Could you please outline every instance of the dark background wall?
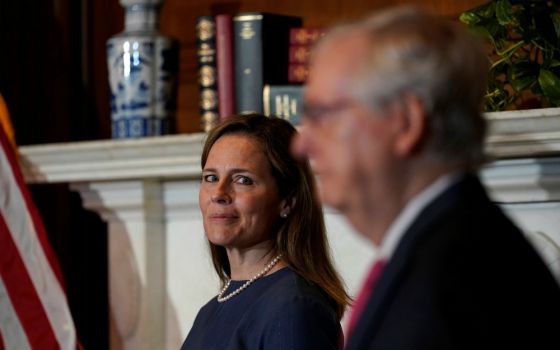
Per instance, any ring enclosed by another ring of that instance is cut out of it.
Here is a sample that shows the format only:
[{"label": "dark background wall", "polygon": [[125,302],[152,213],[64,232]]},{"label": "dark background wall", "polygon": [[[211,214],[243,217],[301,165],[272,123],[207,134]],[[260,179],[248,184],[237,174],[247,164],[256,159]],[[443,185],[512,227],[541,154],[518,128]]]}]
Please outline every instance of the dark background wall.
[{"label": "dark background wall", "polygon": [[[103,139],[110,138],[110,123],[105,46],[106,40],[123,29],[123,11],[117,0],[0,0],[0,91],[8,104],[19,145]],[[105,224],[93,213],[83,210],[78,194],[71,192],[66,184],[52,185],[31,186],[32,194],[42,214],[50,240],[59,257],[65,278],[69,301],[81,341],[86,349],[108,349],[107,231]],[[160,32],[177,38],[181,44],[177,121],[176,129],[180,133],[199,132],[197,70],[196,65],[195,16],[250,11],[265,11],[301,16],[306,26],[325,26],[394,4],[414,4],[455,20],[460,12],[485,2],[485,0],[291,0],[276,1],[264,0],[230,1],[226,0],[166,0],[161,10]]]}]

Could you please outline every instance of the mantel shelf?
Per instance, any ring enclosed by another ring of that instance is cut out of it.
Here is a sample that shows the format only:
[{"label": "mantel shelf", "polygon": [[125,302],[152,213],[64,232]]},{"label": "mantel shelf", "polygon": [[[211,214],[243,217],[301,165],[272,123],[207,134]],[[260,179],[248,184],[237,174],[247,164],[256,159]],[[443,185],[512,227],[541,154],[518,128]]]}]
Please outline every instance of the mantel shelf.
[{"label": "mantel shelf", "polygon": [[136,139],[108,140],[25,146],[19,148],[21,166],[27,183],[50,183],[118,180],[148,178],[189,178],[198,177],[200,173],[200,155],[206,134],[202,133],[174,135]]},{"label": "mantel shelf", "polygon": [[528,158],[548,156],[558,156],[560,153],[560,108],[548,108],[544,109],[538,109],[498,112],[486,113],[486,117],[489,123],[488,137],[486,144],[487,153],[494,159],[513,158]]}]

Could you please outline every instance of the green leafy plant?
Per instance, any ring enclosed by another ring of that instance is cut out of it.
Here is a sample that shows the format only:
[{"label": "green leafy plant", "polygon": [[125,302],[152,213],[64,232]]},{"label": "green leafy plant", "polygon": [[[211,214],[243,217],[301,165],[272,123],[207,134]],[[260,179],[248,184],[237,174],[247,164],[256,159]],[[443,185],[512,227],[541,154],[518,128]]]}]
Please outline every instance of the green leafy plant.
[{"label": "green leafy plant", "polygon": [[[492,63],[489,72],[486,100],[486,111],[494,111],[535,107],[560,107],[560,0],[493,0],[485,4],[460,14],[460,20],[488,40],[491,50],[489,56]],[[535,98],[539,103],[535,105]]]}]

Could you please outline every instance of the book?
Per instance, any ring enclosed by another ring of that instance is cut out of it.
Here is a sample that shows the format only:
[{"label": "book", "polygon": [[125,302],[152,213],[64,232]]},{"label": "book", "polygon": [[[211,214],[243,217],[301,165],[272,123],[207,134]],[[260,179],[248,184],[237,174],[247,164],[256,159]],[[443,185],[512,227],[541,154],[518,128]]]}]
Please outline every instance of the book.
[{"label": "book", "polygon": [[234,64],[235,104],[237,113],[247,113],[252,112],[263,113],[263,89],[265,84],[287,84],[288,68],[288,54],[290,34],[290,28],[301,26],[301,18],[276,14],[257,12],[245,12],[233,17],[234,49]]},{"label": "book", "polygon": [[218,107],[217,84],[216,59],[216,42],[215,19],[213,16],[198,16],[196,19],[196,37],[199,93],[199,110],[201,130],[207,132],[219,122]]},{"label": "book", "polygon": [[300,63],[307,64],[309,60],[310,54],[312,50],[313,45],[304,45],[290,44],[289,49],[289,54],[288,61],[291,63]]},{"label": "book", "polygon": [[288,82],[291,83],[302,83],[306,82],[309,72],[309,68],[307,63],[289,63],[288,72]]},{"label": "book", "polygon": [[215,16],[216,30],[216,61],[217,77],[218,99],[218,110],[221,121],[235,113],[234,77],[233,52],[233,25],[232,16],[228,14],[220,14]]},{"label": "book", "polygon": [[322,27],[294,27],[290,29],[290,45],[312,45],[324,35],[326,31],[326,29]]},{"label": "book", "polygon": [[289,121],[294,125],[298,125],[303,117],[303,94],[304,86],[300,84],[288,84],[284,85],[265,85],[263,89],[264,114],[268,116],[275,116],[280,117]]}]

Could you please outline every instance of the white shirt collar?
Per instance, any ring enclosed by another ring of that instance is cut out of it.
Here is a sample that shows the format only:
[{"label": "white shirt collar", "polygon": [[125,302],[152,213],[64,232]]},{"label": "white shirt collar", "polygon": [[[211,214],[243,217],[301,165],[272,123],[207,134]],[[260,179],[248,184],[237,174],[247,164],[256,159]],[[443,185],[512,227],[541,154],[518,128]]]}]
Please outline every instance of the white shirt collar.
[{"label": "white shirt collar", "polygon": [[408,203],[400,212],[397,217],[389,227],[379,248],[378,259],[389,260],[393,254],[398,244],[409,227],[423,209],[431,202],[459,179],[461,174],[457,173],[449,173],[441,176],[414,197]]}]

